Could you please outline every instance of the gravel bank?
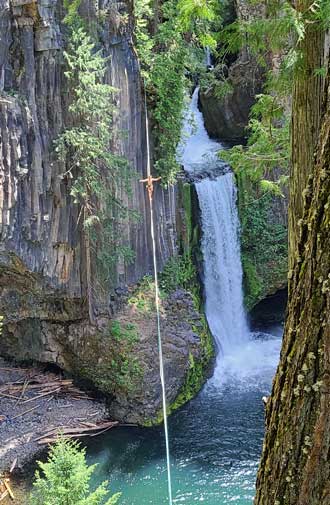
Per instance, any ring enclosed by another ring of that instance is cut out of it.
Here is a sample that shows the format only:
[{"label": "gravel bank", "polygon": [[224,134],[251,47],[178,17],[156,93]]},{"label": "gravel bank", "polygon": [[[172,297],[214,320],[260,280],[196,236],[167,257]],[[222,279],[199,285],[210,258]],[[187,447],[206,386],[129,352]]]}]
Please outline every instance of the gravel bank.
[{"label": "gravel bank", "polygon": [[[43,393],[46,387],[37,391],[30,387],[35,377],[44,379],[46,384],[60,379],[56,374],[47,372],[42,368],[18,368],[0,358],[0,472],[8,471],[13,464],[15,464],[15,471],[22,469],[25,464],[36,456],[36,454],[44,449],[45,445],[39,445],[36,439],[51,429],[71,426],[75,427],[81,423],[94,423],[108,417],[104,402],[90,399],[83,392],[81,398],[76,394],[64,389],[53,393]],[[8,393],[8,383],[16,383],[21,385],[21,392]],[[25,391],[22,385],[26,384]]]}]

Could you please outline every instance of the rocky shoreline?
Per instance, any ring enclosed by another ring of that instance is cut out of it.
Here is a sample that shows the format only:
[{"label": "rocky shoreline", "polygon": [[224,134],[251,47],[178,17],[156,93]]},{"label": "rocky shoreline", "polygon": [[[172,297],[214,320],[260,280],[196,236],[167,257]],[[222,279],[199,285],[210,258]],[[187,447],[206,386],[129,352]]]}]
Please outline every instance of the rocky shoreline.
[{"label": "rocky shoreline", "polygon": [[[71,380],[65,380],[55,373],[46,371],[45,367],[36,367],[20,368],[0,358],[0,473],[9,472],[11,466],[17,473],[39,453],[43,451],[46,446],[38,439],[53,430],[57,431],[84,425],[91,426],[107,419],[107,410],[104,402],[93,398],[74,387],[60,387],[55,384],[68,384]],[[19,389],[18,385],[23,385],[20,392],[8,393],[8,387]],[[44,380],[44,384],[37,391],[38,381]]]}]

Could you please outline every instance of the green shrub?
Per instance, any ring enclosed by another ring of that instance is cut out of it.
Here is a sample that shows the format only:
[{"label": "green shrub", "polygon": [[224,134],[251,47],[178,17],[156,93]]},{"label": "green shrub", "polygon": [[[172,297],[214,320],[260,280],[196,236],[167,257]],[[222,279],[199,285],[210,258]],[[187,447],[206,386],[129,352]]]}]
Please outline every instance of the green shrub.
[{"label": "green shrub", "polygon": [[160,288],[166,292],[164,293],[169,293],[180,287],[190,292],[194,291],[194,289],[196,282],[196,269],[191,259],[191,255],[187,253],[182,255],[175,256],[169,259],[164,268],[160,276]]},{"label": "green shrub", "polygon": [[39,470],[37,469],[30,500],[31,505],[116,505],[121,493],[117,493],[108,499],[107,497],[108,493],[107,488],[108,483],[106,480],[92,492],[90,488],[90,480],[92,475],[95,470],[96,465],[88,466],[86,462],[85,449],[81,449],[78,442],[70,440],[61,437],[51,448],[49,454],[47,462],[38,462]]},{"label": "green shrub", "polygon": [[245,306],[249,310],[259,301],[269,294],[283,287],[286,283],[287,271],[287,228],[284,223],[276,222],[273,217],[275,198],[280,198],[268,193],[261,194],[258,183],[252,183],[250,179],[239,173],[238,177],[239,191],[239,209],[241,224],[241,241],[242,261],[244,273]]}]

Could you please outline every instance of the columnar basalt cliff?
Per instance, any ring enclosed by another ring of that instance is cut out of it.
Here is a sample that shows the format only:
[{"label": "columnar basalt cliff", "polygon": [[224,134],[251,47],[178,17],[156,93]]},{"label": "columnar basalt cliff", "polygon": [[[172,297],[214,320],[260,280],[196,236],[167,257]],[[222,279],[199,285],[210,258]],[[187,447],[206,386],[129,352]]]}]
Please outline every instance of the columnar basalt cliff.
[{"label": "columnar basalt cliff", "polygon": [[[17,253],[31,271],[41,273],[53,288],[64,289],[69,296],[81,296],[84,292],[82,269],[84,254],[80,241],[78,218],[79,209],[70,196],[70,182],[64,175],[64,167],[55,159],[53,142],[69,119],[67,112],[70,92],[64,74],[63,48],[65,44],[65,31],[59,22],[65,15],[59,2],[33,2],[25,0],[13,1],[10,5],[7,1],[3,14],[1,31],[4,36],[1,58],[1,149],[3,157],[1,207],[1,230],[2,248]],[[133,191],[129,205],[143,216],[138,224],[127,223],[127,235],[121,239],[134,250],[136,261],[130,266],[118,265],[115,284],[134,282],[147,272],[152,265],[148,223],[146,219],[147,200],[145,190],[138,180],[146,169],[145,116],[138,65],[131,41],[131,25],[121,20],[120,12],[108,9],[108,18],[103,27],[99,42],[108,58],[107,81],[119,90],[115,98],[117,111],[115,120],[114,145],[115,151],[123,155],[137,172],[133,177]],[[159,188],[155,191],[155,203],[157,230],[156,234],[161,266],[175,250],[175,195],[173,190],[165,191]],[[83,7],[89,17],[95,20],[98,13],[87,3]]]},{"label": "columnar basalt cliff", "polygon": [[[0,312],[5,318],[4,332],[0,345],[0,352],[14,358],[51,362],[90,380],[103,391],[108,391],[100,379],[111,382],[111,375],[97,365],[108,360],[104,329],[111,324],[110,316],[119,309],[121,295],[152,269],[152,256],[148,200],[145,189],[139,181],[146,171],[147,157],[144,100],[137,59],[132,42],[132,7],[130,3],[82,2],[79,8],[82,16],[91,27],[97,26],[97,45],[107,59],[106,81],[116,88],[112,149],[129,161],[132,173],[132,191],[129,197],[121,189],[123,201],[140,216],[137,221],[127,217],[121,236],[122,245],[131,247],[135,260],[129,264],[118,259],[109,289],[95,297],[93,309],[97,325],[90,325],[88,315],[86,267],[86,252],[78,206],[70,195],[71,181],[64,166],[55,158],[54,141],[70,120],[68,109],[71,91],[66,80],[63,51],[67,43],[67,27],[62,23],[65,13],[62,0],[1,0],[0,19],[1,42],[0,47],[0,152]],[[175,187],[165,190],[159,185],[155,188],[154,202],[158,259],[160,269],[176,251],[176,218],[177,196]],[[173,345],[167,361],[169,369],[183,351]],[[186,347],[183,371],[189,368],[189,344],[180,333],[181,344]],[[177,384],[176,393],[184,383],[184,372]],[[92,254],[92,273],[95,272],[95,259]],[[155,359],[152,366],[157,375],[157,367]],[[93,374],[85,373],[86,369],[93,370]]]}]

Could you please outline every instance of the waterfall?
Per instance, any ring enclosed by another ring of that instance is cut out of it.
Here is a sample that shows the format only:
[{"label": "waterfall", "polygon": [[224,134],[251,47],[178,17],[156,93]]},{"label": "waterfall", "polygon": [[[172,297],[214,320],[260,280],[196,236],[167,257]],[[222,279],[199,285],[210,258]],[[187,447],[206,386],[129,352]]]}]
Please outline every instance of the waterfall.
[{"label": "waterfall", "polygon": [[202,113],[198,110],[199,90],[197,86],[192,96],[189,109],[187,111],[183,127],[182,140],[178,150],[178,157],[187,172],[199,172],[209,167],[212,168],[221,163],[217,154],[223,147],[220,143],[210,139],[204,125],[204,121]]},{"label": "waterfall", "polygon": [[[240,253],[239,230],[239,222],[236,202],[237,194],[233,173],[227,168],[226,173],[214,178],[205,178],[195,183],[201,211],[202,231],[202,248],[204,263],[204,281],[207,319],[219,351],[219,361],[224,356],[232,354],[234,348],[238,348],[249,341],[249,332],[246,320],[243,302],[242,277],[243,277]],[[198,107],[199,88],[196,88],[193,94],[183,130],[183,139],[179,152],[180,157],[186,171],[196,175],[206,170],[210,172],[223,164],[218,157],[218,153],[223,147],[220,143],[210,139],[205,128],[203,116]]]},{"label": "waterfall", "polygon": [[240,253],[239,230],[239,222],[236,204],[237,194],[233,174],[230,172],[213,180],[207,178],[195,184],[201,209],[202,231],[202,249],[204,261],[204,276],[206,307],[206,314],[210,328],[219,349],[224,354],[232,353],[233,347],[246,342],[249,334],[245,316],[243,301],[242,280],[243,276]]},{"label": "waterfall", "polygon": [[211,53],[210,49],[211,48],[207,47],[205,49],[205,64],[207,69],[212,69],[215,67],[212,64]]}]

